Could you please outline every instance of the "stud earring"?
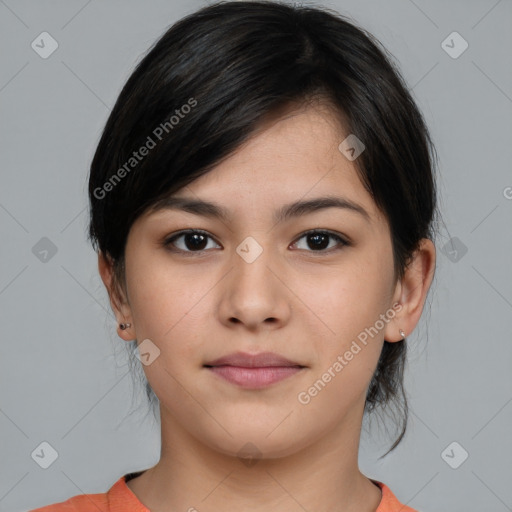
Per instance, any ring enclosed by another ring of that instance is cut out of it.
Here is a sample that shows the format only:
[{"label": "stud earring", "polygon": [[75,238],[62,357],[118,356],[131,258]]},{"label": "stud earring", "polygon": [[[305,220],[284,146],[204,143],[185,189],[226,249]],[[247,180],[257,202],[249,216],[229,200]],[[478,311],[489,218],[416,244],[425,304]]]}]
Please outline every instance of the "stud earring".
[{"label": "stud earring", "polygon": [[401,329],[400,328],[399,332],[403,339],[404,337],[405,339],[405,332]]},{"label": "stud earring", "polygon": [[131,323],[120,323],[119,326],[120,329],[123,330],[127,329],[127,328],[131,327]]}]

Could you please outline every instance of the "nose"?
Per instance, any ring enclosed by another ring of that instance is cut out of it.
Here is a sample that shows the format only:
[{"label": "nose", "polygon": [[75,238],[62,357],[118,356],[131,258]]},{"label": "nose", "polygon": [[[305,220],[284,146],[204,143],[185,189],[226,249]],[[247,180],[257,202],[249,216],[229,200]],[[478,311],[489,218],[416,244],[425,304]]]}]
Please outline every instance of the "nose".
[{"label": "nose", "polygon": [[249,240],[248,244],[241,244],[232,258],[233,268],[226,277],[222,286],[221,297],[218,310],[220,321],[231,328],[237,325],[253,332],[260,330],[276,329],[284,326],[289,320],[291,312],[290,300],[293,295],[285,285],[285,273],[278,260],[270,249],[260,250]]}]

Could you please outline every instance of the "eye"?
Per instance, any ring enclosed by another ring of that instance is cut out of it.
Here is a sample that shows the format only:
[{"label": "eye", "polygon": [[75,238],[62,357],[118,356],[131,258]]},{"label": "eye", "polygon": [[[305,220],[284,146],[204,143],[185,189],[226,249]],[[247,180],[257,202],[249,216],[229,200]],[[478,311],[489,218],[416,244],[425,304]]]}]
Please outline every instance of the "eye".
[{"label": "eye", "polygon": [[[179,233],[168,238],[164,241],[164,246],[171,246],[175,247],[179,244],[174,243],[183,237],[183,243],[181,247],[178,247],[178,250],[184,252],[200,252],[206,249],[207,244],[206,240],[209,239],[214,240],[206,232],[199,230],[187,230]],[[172,247],[170,250],[174,250]]]},{"label": "eye", "polygon": [[[341,247],[350,245],[349,242],[337,234],[327,231],[315,230],[304,233],[298,240],[306,238],[307,242],[306,243],[307,246],[313,248],[313,251],[309,252],[333,252],[330,250],[326,251],[325,249],[329,247],[329,238],[336,240],[338,242],[338,246],[335,250],[341,249]],[[296,245],[299,243],[296,242],[292,245]]]},{"label": "eye", "polygon": [[[208,248],[207,239],[214,240],[207,232],[200,230],[186,230],[178,233],[167,238],[162,244],[166,247],[171,247],[169,250],[177,252],[193,253],[195,252],[200,253]],[[337,243],[337,249],[341,249],[341,247],[350,245],[349,242],[339,235],[328,231],[316,230],[312,230],[303,234],[298,240],[305,239],[308,247],[314,249],[308,252],[332,252],[329,247],[329,238],[334,239]],[[298,241],[291,245],[297,247]],[[181,239],[180,245],[176,242]]]}]

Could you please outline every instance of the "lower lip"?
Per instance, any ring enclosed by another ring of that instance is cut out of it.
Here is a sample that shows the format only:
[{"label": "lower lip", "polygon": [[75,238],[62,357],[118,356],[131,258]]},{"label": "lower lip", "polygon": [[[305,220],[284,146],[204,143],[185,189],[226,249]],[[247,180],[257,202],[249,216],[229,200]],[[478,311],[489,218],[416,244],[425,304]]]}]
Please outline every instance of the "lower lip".
[{"label": "lower lip", "polygon": [[253,368],[230,366],[216,366],[214,367],[206,367],[211,371],[228,381],[248,389],[256,389],[265,387],[285,379],[299,372],[303,368],[298,366],[275,367],[261,367]]}]

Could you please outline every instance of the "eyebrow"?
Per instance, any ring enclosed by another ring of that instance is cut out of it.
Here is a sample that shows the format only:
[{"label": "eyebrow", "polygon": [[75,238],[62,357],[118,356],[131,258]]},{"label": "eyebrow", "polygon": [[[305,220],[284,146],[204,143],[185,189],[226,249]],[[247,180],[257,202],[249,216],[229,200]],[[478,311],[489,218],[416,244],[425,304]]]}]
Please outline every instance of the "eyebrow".
[{"label": "eyebrow", "polygon": [[[371,220],[369,213],[360,205],[352,201],[345,198],[333,196],[326,196],[291,203],[283,206],[274,212],[273,219],[276,224],[297,217],[329,208],[337,208],[344,209],[361,214],[369,223]],[[170,196],[162,200],[155,206],[155,210],[169,209],[180,210],[197,215],[205,217],[216,218],[228,223],[231,219],[231,215],[229,210],[218,204],[198,199],[183,197]]]}]

